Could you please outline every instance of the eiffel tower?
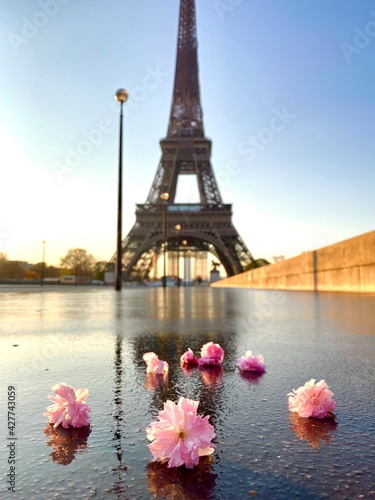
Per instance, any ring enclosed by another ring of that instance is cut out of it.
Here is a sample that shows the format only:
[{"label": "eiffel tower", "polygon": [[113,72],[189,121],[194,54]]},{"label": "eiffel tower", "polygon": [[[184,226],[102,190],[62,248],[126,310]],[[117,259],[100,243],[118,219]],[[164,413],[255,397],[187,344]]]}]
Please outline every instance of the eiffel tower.
[{"label": "eiffel tower", "polygon": [[[156,258],[165,243],[169,251],[178,251],[188,247],[198,251],[210,252],[215,255],[224,267],[228,276],[242,272],[244,267],[254,260],[251,254],[232,223],[232,205],[223,203],[214,175],[210,161],[211,153],[211,141],[205,137],[203,123],[198,74],[197,42],[195,0],[181,0],[180,8],[176,67],[173,98],[167,137],[160,141],[162,156],[150,191],[145,204],[137,204],[136,209],[136,222],[122,243],[122,251],[123,279],[146,278],[156,263]],[[177,181],[179,175],[196,175],[200,199],[198,204],[184,203],[175,203]],[[176,226],[181,228],[177,233]]]}]

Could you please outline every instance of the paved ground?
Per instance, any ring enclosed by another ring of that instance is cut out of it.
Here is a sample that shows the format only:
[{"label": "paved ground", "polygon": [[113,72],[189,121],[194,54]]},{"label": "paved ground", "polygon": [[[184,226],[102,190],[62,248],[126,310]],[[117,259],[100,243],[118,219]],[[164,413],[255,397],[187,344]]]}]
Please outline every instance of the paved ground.
[{"label": "paved ground", "polygon": [[[8,386],[16,387],[16,495],[7,494],[6,474],[9,473],[5,398],[0,398],[2,425],[0,498],[43,499],[53,498],[198,499],[256,498],[263,499],[337,499],[374,498],[375,409],[373,401],[375,345],[375,297],[345,294],[197,288],[183,289],[125,289],[120,293],[106,287],[50,287],[42,289],[23,287],[18,294],[13,287],[2,289],[0,296],[0,377],[5,395]],[[147,447],[145,428],[153,421],[167,399],[177,400],[180,396],[200,400],[199,412],[209,417],[216,430],[216,450],[211,458],[202,460],[194,471],[170,469],[154,463]],[[91,390],[88,402],[92,408],[92,431],[63,432],[50,429],[43,414],[53,385],[61,382]],[[287,409],[287,394],[312,378],[327,380],[337,402],[336,418],[323,421],[295,418]],[[182,370],[178,358],[189,347],[198,352],[203,344],[211,340],[220,343],[225,351],[223,369]],[[248,350],[264,355],[267,372],[259,377],[242,377],[236,367],[236,359]],[[170,365],[169,377],[164,380],[147,377],[142,355],[152,350]]]},{"label": "paved ground", "polygon": [[76,287],[73,285],[68,285],[50,284],[42,286],[33,284],[29,285],[24,284],[20,285],[16,285],[0,284],[0,293],[4,293],[19,292],[23,293],[30,292],[36,293],[56,291],[66,291],[73,292],[77,290],[77,289],[81,291],[85,289],[89,289],[108,288],[107,286],[101,285],[80,285]]}]

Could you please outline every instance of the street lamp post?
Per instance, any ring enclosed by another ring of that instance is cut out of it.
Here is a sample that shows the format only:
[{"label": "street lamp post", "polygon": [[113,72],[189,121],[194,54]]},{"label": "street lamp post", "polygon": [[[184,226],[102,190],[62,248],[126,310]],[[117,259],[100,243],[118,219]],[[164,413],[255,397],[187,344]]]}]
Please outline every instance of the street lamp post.
[{"label": "street lamp post", "polygon": [[43,244],[42,259],[41,279],[41,286],[43,286],[44,281],[44,277],[45,259],[45,240],[43,240]]},{"label": "street lamp post", "polygon": [[123,104],[128,100],[128,92],[124,89],[120,89],[116,92],[115,99],[120,102],[120,116],[119,139],[119,165],[118,188],[118,201],[117,224],[117,241],[116,262],[115,285],[115,290],[120,291],[122,287],[122,142],[123,110]]},{"label": "street lamp post", "polygon": [[166,288],[166,284],[167,280],[166,275],[166,263],[167,241],[167,205],[169,197],[169,193],[165,192],[160,195],[160,198],[165,202],[163,212],[163,238],[164,242],[163,255],[163,288]]},{"label": "street lamp post", "polygon": [[181,229],[181,225],[179,224],[178,223],[175,227],[175,229],[177,232],[177,287],[181,286],[180,285],[179,272],[179,233]]}]

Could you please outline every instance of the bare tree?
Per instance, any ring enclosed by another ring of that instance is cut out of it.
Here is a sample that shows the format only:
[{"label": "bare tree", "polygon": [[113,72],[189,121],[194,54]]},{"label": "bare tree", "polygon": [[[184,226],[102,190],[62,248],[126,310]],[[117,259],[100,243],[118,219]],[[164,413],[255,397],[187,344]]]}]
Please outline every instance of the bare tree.
[{"label": "bare tree", "polygon": [[6,259],[0,259],[0,279],[5,280],[19,280],[23,279],[26,271],[26,269],[21,262],[17,261],[9,261]]},{"label": "bare tree", "polygon": [[94,257],[90,254],[85,249],[81,249],[77,248],[68,250],[66,256],[60,259],[60,265],[62,270],[68,270],[72,275],[78,275],[82,277],[91,277],[94,269],[95,261]]}]

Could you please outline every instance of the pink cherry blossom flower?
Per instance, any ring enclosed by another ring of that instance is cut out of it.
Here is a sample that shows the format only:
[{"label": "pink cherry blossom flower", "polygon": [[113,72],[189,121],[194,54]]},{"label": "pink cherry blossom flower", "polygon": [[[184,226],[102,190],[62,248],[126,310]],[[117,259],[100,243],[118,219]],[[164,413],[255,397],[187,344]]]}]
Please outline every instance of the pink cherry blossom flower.
[{"label": "pink cherry blossom flower", "polygon": [[187,351],[180,357],[180,361],[182,365],[191,364],[198,364],[198,359],[194,354],[193,352],[189,347]]},{"label": "pink cherry blossom flower", "polygon": [[55,403],[47,408],[48,411],[44,413],[50,423],[54,424],[54,428],[61,424],[65,428],[71,426],[76,428],[89,425],[90,421],[90,415],[91,409],[84,400],[89,396],[89,391],[85,388],[76,390],[72,387],[67,385],[63,382],[52,387],[52,391],[56,392],[56,396],[50,394],[48,398]]},{"label": "pink cherry blossom flower", "polygon": [[305,418],[309,417],[324,418],[328,415],[329,416],[336,406],[336,402],[332,399],[333,393],[329,390],[325,380],[322,380],[315,385],[315,379],[312,379],[304,384],[305,385],[288,394],[288,402],[289,410],[293,412],[297,412],[299,416]]},{"label": "pink cherry blossom flower", "polygon": [[214,450],[215,446],[211,441],[215,436],[214,428],[209,422],[209,416],[203,417],[197,414],[197,409],[200,402],[181,397],[177,404],[168,399],[164,404],[164,409],[158,413],[158,417],[159,421],[152,422],[146,429],[147,437],[152,442],[148,446],[156,461],[168,461],[168,467],[177,467],[184,465],[188,468],[192,468],[198,464],[199,457],[212,454]]},{"label": "pink cherry blossom flower", "polygon": [[217,366],[222,364],[224,357],[224,351],[219,344],[215,344],[211,341],[202,346],[201,351],[201,357],[198,361],[198,365],[210,365]]},{"label": "pink cherry blossom flower", "polygon": [[165,361],[159,360],[158,356],[154,353],[152,352],[148,352],[143,355],[143,360],[146,362],[147,366],[147,373],[151,373],[158,374],[168,373],[169,367],[168,363]]},{"label": "pink cherry blossom flower", "polygon": [[251,351],[249,350],[245,352],[245,356],[241,357],[237,359],[237,366],[240,371],[248,371],[264,373],[265,369],[264,359],[262,355],[253,356]]}]

